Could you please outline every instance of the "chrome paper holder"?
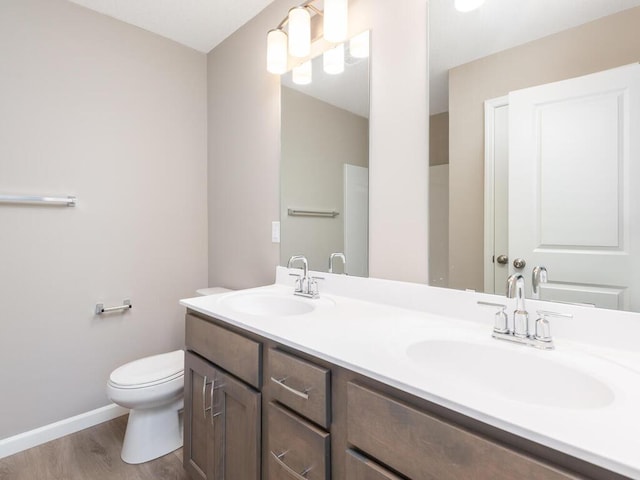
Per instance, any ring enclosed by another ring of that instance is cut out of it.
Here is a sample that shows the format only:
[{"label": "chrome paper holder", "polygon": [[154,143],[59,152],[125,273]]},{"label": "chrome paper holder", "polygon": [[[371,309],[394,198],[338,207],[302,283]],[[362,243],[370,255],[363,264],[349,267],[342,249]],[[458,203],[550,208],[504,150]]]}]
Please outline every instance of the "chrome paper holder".
[{"label": "chrome paper holder", "polygon": [[128,310],[132,308],[131,300],[128,299],[123,300],[123,305],[105,308],[103,303],[96,304],[95,313],[96,315],[100,315],[104,313],[108,313],[120,311],[124,311]]}]

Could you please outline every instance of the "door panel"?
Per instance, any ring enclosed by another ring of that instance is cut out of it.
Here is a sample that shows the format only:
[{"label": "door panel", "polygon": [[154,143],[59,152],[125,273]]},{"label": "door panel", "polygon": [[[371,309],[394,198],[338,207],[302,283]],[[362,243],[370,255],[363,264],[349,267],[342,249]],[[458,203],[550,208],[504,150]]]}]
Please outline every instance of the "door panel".
[{"label": "door panel", "polygon": [[541,299],[591,303],[601,307],[640,310],[640,281],[633,276],[640,266],[638,247],[640,240],[639,216],[640,190],[640,137],[636,133],[640,127],[640,67],[636,64],[586,76],[513,92],[509,96],[509,258],[525,258],[527,265],[524,270],[515,270],[511,265],[511,273],[523,273],[527,281],[527,295],[531,294],[530,287],[531,269],[538,264],[548,269],[550,284],[541,288]]}]

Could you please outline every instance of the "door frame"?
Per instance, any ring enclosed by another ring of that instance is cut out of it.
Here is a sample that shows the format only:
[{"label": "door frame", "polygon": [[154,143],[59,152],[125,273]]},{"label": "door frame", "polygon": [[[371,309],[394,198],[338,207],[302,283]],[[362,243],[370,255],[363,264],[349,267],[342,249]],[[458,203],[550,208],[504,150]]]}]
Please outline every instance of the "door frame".
[{"label": "door frame", "polygon": [[495,157],[495,111],[499,108],[509,105],[509,95],[486,100],[484,104],[484,139],[485,143],[484,164],[484,283],[484,293],[494,293],[495,275],[494,249],[495,237],[495,225],[494,216],[495,206],[494,185],[495,167],[494,169]]}]

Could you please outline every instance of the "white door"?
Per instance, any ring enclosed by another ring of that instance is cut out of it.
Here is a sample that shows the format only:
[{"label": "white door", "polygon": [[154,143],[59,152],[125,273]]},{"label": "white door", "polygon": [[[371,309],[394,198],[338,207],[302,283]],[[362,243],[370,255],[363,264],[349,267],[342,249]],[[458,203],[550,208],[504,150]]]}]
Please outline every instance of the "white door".
[{"label": "white door", "polygon": [[344,245],[346,261],[345,273],[349,275],[368,277],[368,168],[345,164],[344,169]]},{"label": "white door", "polygon": [[[509,249],[510,271],[524,274],[530,292],[532,267],[538,265],[547,267],[550,283],[541,289],[541,299],[588,303],[608,308],[640,311],[640,133],[640,66],[635,64],[582,77],[518,91],[509,94]],[[526,260],[525,269],[514,269],[513,262],[517,257]]]}]

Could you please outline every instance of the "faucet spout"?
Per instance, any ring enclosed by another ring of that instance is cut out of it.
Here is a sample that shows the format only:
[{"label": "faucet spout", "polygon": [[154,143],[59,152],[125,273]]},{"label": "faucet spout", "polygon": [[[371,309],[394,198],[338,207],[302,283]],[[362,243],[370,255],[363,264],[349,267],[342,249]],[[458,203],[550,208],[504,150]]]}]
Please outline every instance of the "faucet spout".
[{"label": "faucet spout", "polygon": [[298,256],[293,256],[289,259],[287,264],[287,268],[291,268],[292,264],[297,261],[301,261],[303,264],[303,278],[307,279],[308,275],[308,262],[305,256],[301,255],[296,255]]},{"label": "faucet spout", "polygon": [[520,274],[515,274],[508,277],[507,282],[507,289],[506,296],[509,298],[515,298],[517,302],[516,310],[521,311],[525,311],[524,299],[525,297],[524,289],[525,289],[524,277]]},{"label": "faucet spout", "polygon": [[525,288],[524,277],[520,274],[513,274],[507,278],[507,289],[506,296],[509,298],[516,298],[516,308],[513,315],[514,321],[513,332],[516,337],[524,338],[528,337],[531,330],[528,324],[528,314],[525,308]]}]

